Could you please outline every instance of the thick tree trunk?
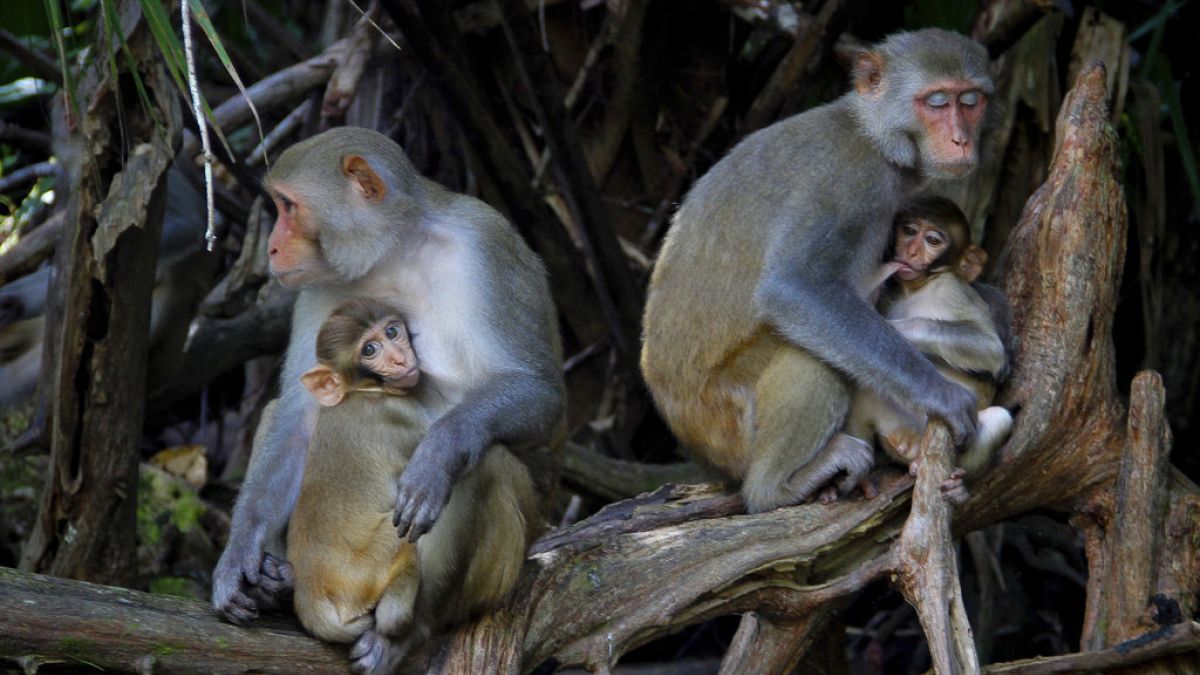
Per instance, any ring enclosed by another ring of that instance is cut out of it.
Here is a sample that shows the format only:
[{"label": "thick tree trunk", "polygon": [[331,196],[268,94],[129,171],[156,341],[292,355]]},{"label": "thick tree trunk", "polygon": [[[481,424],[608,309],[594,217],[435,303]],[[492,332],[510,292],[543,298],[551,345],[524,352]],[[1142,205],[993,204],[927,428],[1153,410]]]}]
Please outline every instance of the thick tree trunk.
[{"label": "thick tree trunk", "polygon": [[[22,569],[109,583],[131,583],[135,575],[135,522],[138,452],[143,416],[150,303],[163,207],[163,175],[172,161],[180,136],[180,112],[177,95],[168,81],[136,1],[121,2],[121,29],[149,100],[126,108],[119,117],[116,102],[124,82],[109,80],[108,61],[98,54],[77,89],[78,108],[67,113],[82,141],[82,162],[72,187],[67,222],[54,257],[57,274],[47,314],[58,323],[47,331],[42,387],[47,403],[47,428],[52,461],[41,497],[39,517],[22,553]],[[151,139],[133,148],[121,145],[130,138]]]}]

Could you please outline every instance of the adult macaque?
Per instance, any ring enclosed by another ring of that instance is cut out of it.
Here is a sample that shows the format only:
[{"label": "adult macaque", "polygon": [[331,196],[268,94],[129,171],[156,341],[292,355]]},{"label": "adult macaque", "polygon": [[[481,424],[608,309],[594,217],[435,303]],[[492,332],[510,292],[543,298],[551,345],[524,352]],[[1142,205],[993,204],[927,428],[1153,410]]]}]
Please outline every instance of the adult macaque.
[{"label": "adult macaque", "polygon": [[871,450],[841,434],[854,385],[862,386],[946,422],[956,443],[969,438],[975,426],[976,400],[970,391],[941,377],[933,366],[859,295],[886,249],[891,221],[901,202],[930,180],[964,177],[977,163],[980,132],[992,86],[985,49],[965,37],[937,29],[898,34],[856,57],[852,91],[831,103],[781,121],[746,138],[695,184],[676,215],[652,275],[644,324],[643,372],[662,414],[677,436],[697,457],[739,481],[748,510],[757,512],[803,501],[843,471],[851,485],[864,477],[873,465]]},{"label": "adult macaque", "polygon": [[306,628],[326,641],[359,642],[350,650],[355,669],[392,673],[407,653],[435,631],[492,607],[513,587],[540,517],[529,471],[503,447],[492,448],[454,486],[442,516],[416,545],[398,536],[392,522],[399,478],[433,419],[430,410],[413,398],[421,374],[400,313],[378,301],[352,300],[336,309],[319,332],[316,349],[318,364],[302,376],[303,383],[323,406],[318,415],[299,496],[288,529],[287,557],[294,570],[296,612]]},{"label": "adult macaque", "polygon": [[[206,250],[204,240],[204,199],[178,168],[172,168],[166,175],[167,184],[166,203],[152,297],[149,339],[149,373],[156,377],[166,377],[178,364],[183,351],[191,319],[197,306],[214,282],[221,263],[221,257]],[[0,408],[20,403],[32,395],[40,372],[44,330],[44,314],[51,267],[47,266],[0,288],[0,383]]]},{"label": "adult macaque", "polygon": [[[971,285],[982,271],[988,257],[981,248],[970,243],[967,219],[954,202],[940,197],[926,197],[912,201],[896,215],[894,259],[883,266],[880,277],[895,276],[897,292],[885,295],[882,306],[884,316],[913,346],[932,360],[941,376],[965,386],[976,395],[979,409],[976,431],[958,460],[958,468],[940,487],[953,503],[962,503],[968,497],[963,478],[976,476],[989,462],[996,448],[1008,437],[1012,424],[1011,414],[1000,406],[987,407],[994,398],[996,387],[1007,370],[1006,346],[995,324],[989,305]],[[874,437],[888,456],[915,471],[920,439],[927,421],[924,414],[884,399],[866,387],[856,394],[845,431],[868,444]],[[872,492],[868,482],[863,489]]]},{"label": "adult macaque", "polygon": [[563,426],[564,391],[557,323],[543,266],[501,215],[475,198],[451,192],[418,175],[398,145],[380,133],[360,128],[336,128],[297,144],[279,156],[264,183],[279,212],[269,245],[271,271],[284,285],[299,288],[279,400],[260,424],[248,473],[234,511],[229,542],[213,575],[213,605],[235,623],[249,620],[289,584],[266,551],[281,552],[281,535],[298,495],[317,407],[299,377],[316,365],[316,333],[334,308],[350,297],[377,297],[402,312],[412,333],[414,350],[421,355],[423,385],[414,398],[429,409],[431,424],[398,480],[395,508],[399,530],[414,541],[433,526],[457,482],[483,459],[488,449],[499,443],[513,451],[555,442]]}]

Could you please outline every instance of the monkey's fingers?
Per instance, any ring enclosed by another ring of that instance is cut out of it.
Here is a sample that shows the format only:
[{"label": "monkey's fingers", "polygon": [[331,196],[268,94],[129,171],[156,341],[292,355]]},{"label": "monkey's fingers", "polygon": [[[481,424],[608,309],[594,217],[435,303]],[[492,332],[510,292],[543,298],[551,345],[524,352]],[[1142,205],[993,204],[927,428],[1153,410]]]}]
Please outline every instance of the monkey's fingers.
[{"label": "monkey's fingers", "polygon": [[223,616],[230,621],[239,625],[246,624],[259,616],[257,603],[247,595],[239,591],[235,591],[218,609]]}]

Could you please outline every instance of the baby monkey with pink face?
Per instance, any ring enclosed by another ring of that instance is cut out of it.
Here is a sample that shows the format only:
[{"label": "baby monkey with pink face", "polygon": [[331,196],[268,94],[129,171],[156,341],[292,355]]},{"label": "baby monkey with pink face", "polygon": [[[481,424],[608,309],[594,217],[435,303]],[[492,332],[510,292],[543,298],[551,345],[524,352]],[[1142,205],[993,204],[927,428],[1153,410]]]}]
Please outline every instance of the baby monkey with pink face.
[{"label": "baby monkey with pink face", "polygon": [[418,361],[401,313],[380,301],[357,298],[338,307],[323,324],[317,339],[317,364],[300,379],[321,405],[309,448],[300,493],[289,524],[287,557],[294,571],[294,607],[303,625],[321,639],[355,643],[351,650],[352,667],[359,672],[395,672],[435,632],[494,607],[513,586],[540,520],[532,482],[525,466],[504,447],[493,447],[455,484],[445,510],[432,529],[414,544],[394,526],[399,479],[434,418],[424,402]]},{"label": "baby monkey with pink face", "polygon": [[[895,217],[893,259],[882,266],[864,293],[873,299],[889,278],[896,282],[884,291],[878,307],[890,324],[934,364],[941,375],[974,393],[979,409],[976,431],[958,458],[958,468],[942,486],[943,493],[954,503],[961,503],[969,497],[963,480],[982,471],[1011,431],[1012,417],[1006,409],[991,405],[998,384],[1008,372],[1006,345],[997,326],[1008,334],[1007,316],[998,317],[980,291],[990,291],[1006,309],[1007,303],[1000,290],[973,284],[987,262],[985,250],[971,243],[967,219],[956,204],[945,197],[920,197],[908,203]],[[919,443],[927,421],[925,415],[897,402],[887,401],[870,389],[862,388],[856,394],[847,423],[845,442],[870,443],[874,438],[887,456],[906,465],[915,473]],[[870,496],[874,486],[863,484],[864,491]],[[843,492],[852,486],[838,485]]]}]

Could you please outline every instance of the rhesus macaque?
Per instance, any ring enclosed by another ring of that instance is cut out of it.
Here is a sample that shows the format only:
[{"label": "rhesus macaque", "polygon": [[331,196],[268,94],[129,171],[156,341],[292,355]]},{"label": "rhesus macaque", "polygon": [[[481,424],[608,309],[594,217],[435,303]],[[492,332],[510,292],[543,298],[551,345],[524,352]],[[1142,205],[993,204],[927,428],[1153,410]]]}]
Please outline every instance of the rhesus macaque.
[{"label": "rhesus macaque", "polygon": [[870,449],[841,433],[854,386],[862,386],[946,422],[956,443],[964,443],[976,426],[976,397],[961,385],[948,381],[859,294],[887,247],[892,219],[900,204],[931,179],[963,178],[978,162],[979,138],[992,85],[986,50],[963,36],[936,29],[897,34],[856,56],[852,91],[833,102],[776,123],[747,137],[695,184],[675,216],[652,275],[644,321],[643,374],[667,423],[696,457],[742,483],[742,495],[751,513],[802,502],[841,472],[854,484],[874,465]]},{"label": "rhesus macaque", "polygon": [[[167,174],[166,203],[152,298],[148,348],[150,363],[148,371],[156,377],[165,377],[178,366],[194,311],[214,282],[221,263],[220,255],[206,251],[204,240],[204,201],[197,190],[177,168],[171,168]],[[46,266],[33,273],[0,287],[0,383],[0,408],[20,403],[32,395],[39,377],[44,336],[44,312],[52,267]],[[65,175],[60,180],[69,181],[69,176]]]},{"label": "rhesus macaque", "polygon": [[531,479],[524,465],[503,447],[490,448],[477,465],[454,485],[448,504],[431,530],[414,544],[398,535],[392,521],[398,480],[433,419],[431,411],[414,397],[421,373],[400,313],[376,300],[351,300],[334,311],[317,335],[317,365],[301,376],[302,382],[322,406],[312,436],[301,489],[288,529],[287,557],[294,570],[294,609],[307,630],[328,641],[353,642],[372,629],[400,646],[379,659],[383,645],[372,633],[355,645],[350,655],[368,671],[392,672],[408,650],[445,625],[461,621],[496,604],[513,587],[540,517]]},{"label": "rhesus macaque", "polygon": [[318,330],[335,307],[351,297],[376,297],[403,312],[422,363],[422,385],[412,398],[428,408],[431,424],[398,480],[395,508],[399,530],[415,541],[436,522],[455,485],[498,443],[513,451],[558,444],[564,427],[564,387],[556,316],[542,264],[501,214],[474,198],[449,191],[418,174],[397,144],[382,134],[362,128],[336,128],[296,144],[278,157],[264,183],[279,212],[269,243],[270,269],[283,285],[299,289],[278,402],[260,424],[249,469],[234,511],[229,542],[214,572],[213,606],[233,622],[253,619],[262,603],[276,602],[289,585],[270,553],[282,552],[281,536],[297,497],[318,405],[301,383],[300,376],[316,365],[315,343]]},{"label": "rhesus macaque", "polygon": [[[982,271],[988,257],[981,248],[970,243],[969,225],[965,216],[955,203],[942,197],[925,197],[911,201],[896,216],[893,260],[882,267],[878,283],[892,275],[897,281],[897,291],[885,295],[882,304],[883,315],[904,337],[931,360],[941,375],[971,390],[977,398],[979,409],[976,431],[958,460],[958,467],[941,489],[953,503],[963,503],[968,495],[962,480],[979,474],[1011,431],[1012,419],[1008,411],[998,406],[988,407],[1007,368],[1006,346],[994,322],[989,305],[971,285]],[[916,470],[917,453],[927,417],[923,413],[886,400],[871,389],[859,389],[849,415],[846,432],[868,444],[876,437],[887,456]],[[872,490],[869,482],[863,484],[869,496]]]}]

